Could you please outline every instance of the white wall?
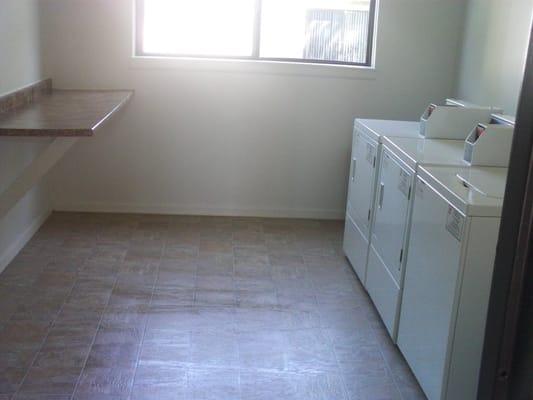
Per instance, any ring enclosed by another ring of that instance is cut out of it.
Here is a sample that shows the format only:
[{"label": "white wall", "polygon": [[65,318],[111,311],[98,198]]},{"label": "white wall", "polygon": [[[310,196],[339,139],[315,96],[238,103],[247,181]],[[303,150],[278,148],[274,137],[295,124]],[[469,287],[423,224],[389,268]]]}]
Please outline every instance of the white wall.
[{"label": "white wall", "polygon": [[82,141],[67,155],[54,174],[56,209],[126,211],[339,217],[343,215],[353,116],[416,119],[429,101],[438,101],[454,94],[456,71],[465,4],[462,0],[382,0],[377,41],[377,67],[374,73],[352,72],[337,68],[293,68],[267,64],[256,67],[245,64],[193,63],[181,68],[163,67],[148,63],[132,63],[132,0],[49,0],[42,3],[45,71],[60,88],[134,88],[137,94],[123,114],[93,138]]},{"label": "white wall", "polygon": [[[0,95],[8,92],[34,82],[42,78],[41,67],[38,0],[1,0],[0,5]],[[0,218],[0,272],[4,268],[31,236],[50,211],[50,203],[45,184],[37,186],[26,195],[4,218]],[[0,138],[0,193],[5,189],[42,149],[50,141],[46,139],[30,139]]]},{"label": "white wall", "polygon": [[523,76],[533,11],[533,0],[469,0],[466,17],[464,41],[459,75],[458,96],[479,104],[496,105],[504,108],[507,114],[515,115]]}]

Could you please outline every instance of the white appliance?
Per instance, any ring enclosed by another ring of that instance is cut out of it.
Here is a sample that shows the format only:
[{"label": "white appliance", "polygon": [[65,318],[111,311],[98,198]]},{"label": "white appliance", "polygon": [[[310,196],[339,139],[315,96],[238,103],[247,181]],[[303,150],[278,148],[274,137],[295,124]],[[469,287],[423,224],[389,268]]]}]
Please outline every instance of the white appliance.
[{"label": "white appliance", "polygon": [[365,286],[377,309],[392,339],[396,342],[405,267],[409,240],[410,218],[413,205],[412,190],[417,170],[420,165],[479,166],[507,166],[510,148],[513,136],[514,121],[495,114],[491,120],[491,124],[479,124],[472,130],[466,141],[454,140],[441,140],[389,137],[384,137],[381,157],[378,161],[379,166],[374,213],[371,228],[371,237],[368,256]]},{"label": "white appliance", "polygon": [[382,136],[394,136],[419,137],[420,124],[418,122],[386,120],[356,119],[354,125],[353,141],[348,192],[346,217],[343,249],[354,270],[363,284],[365,283],[370,233],[372,209],[374,200],[377,164],[381,150]]},{"label": "white appliance", "polygon": [[418,165],[439,165],[464,166],[463,158],[465,142],[460,140],[439,140],[406,138],[384,137],[377,183],[378,182],[371,234],[366,277],[366,288],[394,342],[396,340],[401,298],[409,232],[409,224],[413,201],[412,190]]},{"label": "white appliance", "polygon": [[[346,221],[343,248],[345,253],[361,282],[365,285],[367,264],[371,230],[371,223],[376,190],[377,176],[381,151],[381,144],[383,136],[422,138],[424,133],[433,138],[449,139],[459,137],[464,140],[472,128],[479,122],[488,123],[490,119],[490,108],[478,106],[455,99],[447,99],[444,106],[429,105],[435,108],[430,115],[423,116],[422,122],[385,120],[356,119],[354,125],[353,140],[347,203]],[[425,129],[421,128],[424,123]]]},{"label": "white appliance", "polygon": [[414,204],[398,334],[398,345],[429,399],[476,400],[478,375],[480,366],[486,317],[507,172],[507,168],[485,167],[429,167],[421,166],[415,184]]}]

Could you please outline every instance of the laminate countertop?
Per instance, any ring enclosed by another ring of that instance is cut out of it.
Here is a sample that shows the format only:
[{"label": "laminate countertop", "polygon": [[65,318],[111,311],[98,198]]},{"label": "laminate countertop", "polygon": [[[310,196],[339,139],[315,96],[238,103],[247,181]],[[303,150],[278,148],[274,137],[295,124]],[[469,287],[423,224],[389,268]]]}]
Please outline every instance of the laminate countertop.
[{"label": "laminate countertop", "polygon": [[0,136],[66,137],[83,137],[92,136],[99,127],[110,118],[129,101],[133,94],[132,90],[67,90],[51,89],[40,91],[38,96],[34,96],[28,101],[14,107],[5,107],[3,112],[0,108]]}]

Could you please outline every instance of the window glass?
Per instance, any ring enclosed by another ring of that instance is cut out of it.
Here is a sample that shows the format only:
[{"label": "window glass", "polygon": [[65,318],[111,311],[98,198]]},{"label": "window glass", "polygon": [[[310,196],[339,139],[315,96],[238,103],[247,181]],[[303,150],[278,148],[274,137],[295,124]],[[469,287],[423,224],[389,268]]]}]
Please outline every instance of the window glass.
[{"label": "window glass", "polygon": [[288,60],[369,65],[375,0],[137,0],[137,20],[139,28],[136,47],[138,55],[186,56],[195,57],[225,57],[255,59]]},{"label": "window glass", "polygon": [[144,0],[144,25],[143,52],[150,54],[173,54],[197,56],[203,55],[212,56],[252,56],[255,7],[255,0]]},{"label": "window glass", "polygon": [[367,54],[370,8],[370,0],[362,1],[336,0],[263,0],[261,16],[261,39],[260,56],[268,58],[285,58],[335,61],[353,63],[365,63]]}]

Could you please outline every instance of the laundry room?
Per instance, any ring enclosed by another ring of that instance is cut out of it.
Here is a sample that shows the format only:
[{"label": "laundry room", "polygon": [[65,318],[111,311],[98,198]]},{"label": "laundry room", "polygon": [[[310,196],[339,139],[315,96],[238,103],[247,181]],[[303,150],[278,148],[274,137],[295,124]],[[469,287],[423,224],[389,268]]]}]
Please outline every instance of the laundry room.
[{"label": "laundry room", "polygon": [[533,85],[532,0],[0,0],[0,400],[142,400],[146,399],[237,400],[484,400],[533,398],[533,306],[532,205]]}]

